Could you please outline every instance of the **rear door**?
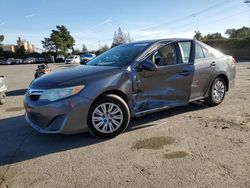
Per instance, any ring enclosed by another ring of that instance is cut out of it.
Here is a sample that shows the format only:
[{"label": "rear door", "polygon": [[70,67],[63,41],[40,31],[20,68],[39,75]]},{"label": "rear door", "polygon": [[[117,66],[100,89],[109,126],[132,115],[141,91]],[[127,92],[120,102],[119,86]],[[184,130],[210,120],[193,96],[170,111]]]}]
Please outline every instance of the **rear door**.
[{"label": "rear door", "polygon": [[197,42],[196,41],[195,48],[195,64],[194,62],[195,69],[194,76],[191,89],[191,100],[193,100],[205,97],[205,95],[211,84],[211,80],[214,76],[216,70],[216,66],[217,62],[215,57],[210,53],[208,49],[207,49]]},{"label": "rear door", "polygon": [[149,53],[148,57],[146,58],[157,65],[157,71],[148,71],[137,69],[134,78],[133,76],[134,96],[134,109],[135,113],[139,113],[145,111],[151,110],[164,107],[169,107],[185,105],[189,103],[190,98],[191,86],[194,70],[193,62],[189,60],[191,60],[191,55],[192,42],[188,41],[189,48],[185,51],[187,60],[183,57],[183,51],[180,47],[180,43],[170,43],[160,48]]}]

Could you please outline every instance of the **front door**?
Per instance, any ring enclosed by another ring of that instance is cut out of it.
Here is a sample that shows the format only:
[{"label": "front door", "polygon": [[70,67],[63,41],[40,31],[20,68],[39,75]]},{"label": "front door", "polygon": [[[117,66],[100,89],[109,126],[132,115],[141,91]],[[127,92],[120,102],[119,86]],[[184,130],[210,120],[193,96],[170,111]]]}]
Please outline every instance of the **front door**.
[{"label": "front door", "polygon": [[[181,54],[180,45],[177,43],[171,43],[164,46],[157,50],[150,53],[146,59],[157,65],[157,71],[147,71],[139,69],[136,72],[133,80],[134,90],[134,110],[135,114],[150,110],[156,109],[164,107],[170,107],[186,105],[189,103],[190,98],[191,86],[194,70],[193,63],[189,62],[183,62]],[[190,43],[189,54],[191,50],[191,41]]]}]

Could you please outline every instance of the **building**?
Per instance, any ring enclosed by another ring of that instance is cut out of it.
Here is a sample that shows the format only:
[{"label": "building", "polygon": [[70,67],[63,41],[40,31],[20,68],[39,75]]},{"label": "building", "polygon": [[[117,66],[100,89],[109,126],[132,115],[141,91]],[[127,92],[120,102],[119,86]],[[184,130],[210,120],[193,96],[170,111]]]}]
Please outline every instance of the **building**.
[{"label": "building", "polygon": [[16,45],[12,45],[8,44],[9,45],[3,45],[1,46],[4,52],[5,51],[14,52],[12,53],[16,52]]},{"label": "building", "polygon": [[17,45],[7,44],[9,45],[3,45],[2,47],[4,51],[16,52],[17,50],[23,46],[26,52],[31,53],[35,52],[35,47],[32,43],[31,45],[27,40],[22,40],[20,36],[17,41]]},{"label": "building", "polygon": [[17,41],[17,46],[18,50],[21,46],[23,46],[25,50],[29,53],[31,53],[35,52],[35,46],[34,45],[29,43],[29,42],[25,40],[21,40],[21,37],[19,37]]}]

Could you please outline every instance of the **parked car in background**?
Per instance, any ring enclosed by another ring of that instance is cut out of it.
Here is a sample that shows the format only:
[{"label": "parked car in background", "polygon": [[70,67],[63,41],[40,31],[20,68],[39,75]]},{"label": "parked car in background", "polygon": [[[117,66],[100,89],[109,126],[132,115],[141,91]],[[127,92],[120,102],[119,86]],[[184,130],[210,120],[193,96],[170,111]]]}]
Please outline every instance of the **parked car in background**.
[{"label": "parked car in background", "polygon": [[15,62],[17,61],[13,58],[9,58],[5,60],[3,64],[9,65],[17,63]]},{"label": "parked car in background", "polygon": [[54,63],[55,61],[55,60],[54,56],[50,55],[46,55],[48,56],[45,56],[45,62],[48,63]]},{"label": "parked car in background", "polygon": [[64,55],[58,55],[56,58],[56,62],[64,62],[65,60],[65,59]]},{"label": "parked car in background", "polygon": [[23,60],[24,65],[25,64],[30,64],[35,63],[35,58],[31,57],[29,57]]},{"label": "parked car in background", "polygon": [[0,59],[0,64],[4,64],[5,60],[5,58],[1,56]]},{"label": "parked car in background", "polygon": [[19,58],[15,60],[16,62],[16,64],[23,64],[23,59]]},{"label": "parked car in background", "polygon": [[1,58],[0,61],[0,65],[5,65],[6,61],[6,59],[5,58]]},{"label": "parked car in background", "polygon": [[78,55],[71,55],[67,57],[65,61],[65,64],[69,64],[80,63],[80,56]]},{"label": "parked car in background", "polygon": [[128,125],[131,117],[139,117],[143,115],[161,110],[175,107],[188,105],[190,102],[199,100],[208,106],[214,106],[218,105],[223,101],[227,91],[229,91],[234,84],[236,71],[235,66],[235,59],[231,56],[225,55],[211,47],[199,41],[190,39],[166,39],[162,40],[156,40],[137,42],[120,45],[100,55],[87,63],[86,66],[80,66],[51,73],[32,82],[29,87],[24,99],[24,104],[26,111],[26,120],[33,128],[42,133],[61,133],[66,134],[83,132],[88,130],[96,136],[105,138],[109,137],[113,137],[124,131]]},{"label": "parked car in background", "polygon": [[44,63],[45,62],[45,58],[41,57],[36,57],[35,60],[36,63]]},{"label": "parked car in background", "polygon": [[96,57],[96,55],[91,53],[87,53],[81,56],[80,57],[80,62],[81,64],[85,64],[89,61]]}]

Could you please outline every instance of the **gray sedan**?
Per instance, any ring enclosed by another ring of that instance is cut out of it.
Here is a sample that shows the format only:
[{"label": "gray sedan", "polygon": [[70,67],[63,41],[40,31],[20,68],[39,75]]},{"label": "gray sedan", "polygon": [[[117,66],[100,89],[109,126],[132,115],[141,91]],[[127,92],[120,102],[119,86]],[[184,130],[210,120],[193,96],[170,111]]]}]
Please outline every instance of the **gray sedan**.
[{"label": "gray sedan", "polygon": [[56,133],[69,134],[90,131],[93,135],[104,138],[113,137],[123,132],[127,127],[131,117],[136,117],[161,110],[168,109],[174,107],[187,105],[192,101],[200,100],[205,104],[209,106],[215,106],[220,104],[224,99],[226,92],[230,90],[234,83],[235,77],[235,61],[233,57],[225,55],[205,44],[196,40],[186,39],[166,39],[162,40],[156,40],[137,42],[121,45],[110,50],[102,54],[90,61],[85,65],[80,65],[76,67],[52,73],[35,80],[31,84],[24,98],[24,105],[26,109],[26,120],[37,131],[43,133]]}]

